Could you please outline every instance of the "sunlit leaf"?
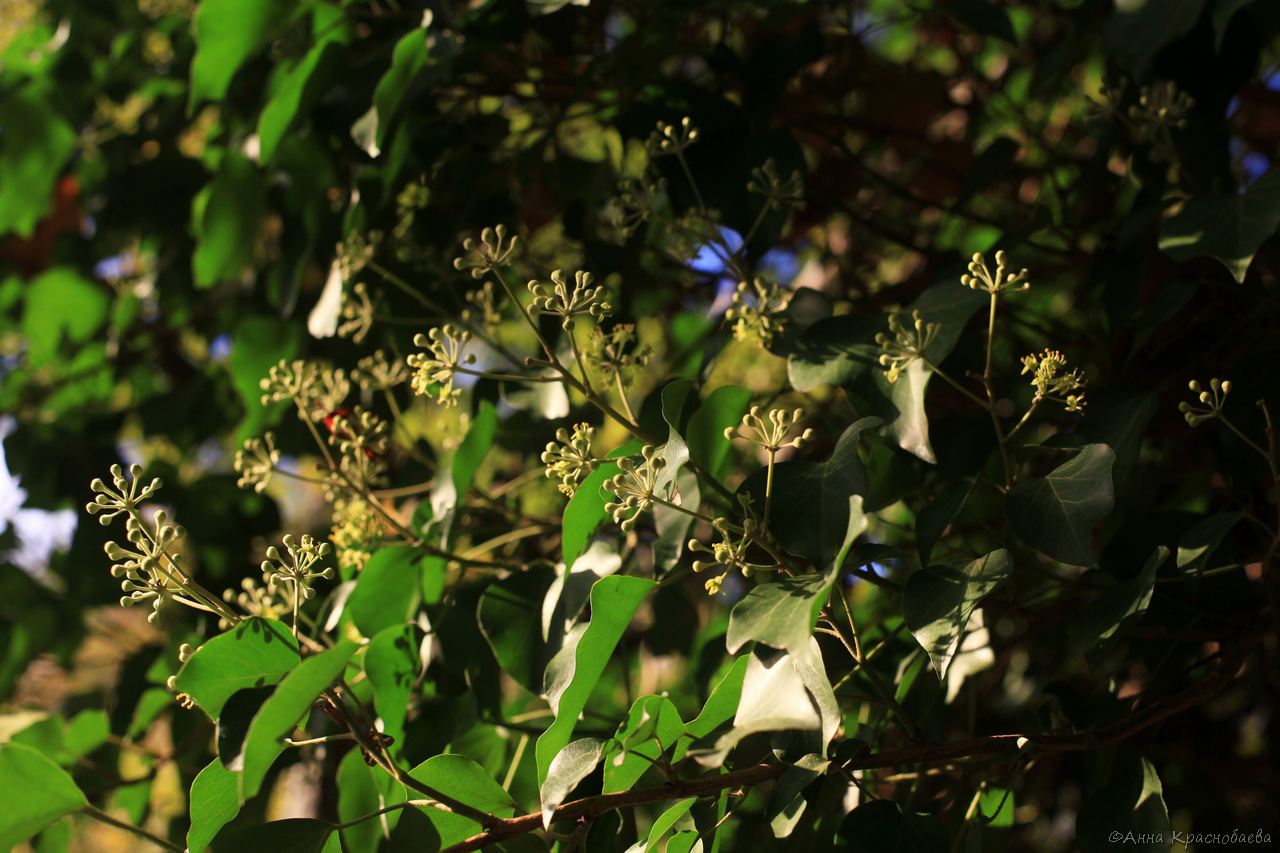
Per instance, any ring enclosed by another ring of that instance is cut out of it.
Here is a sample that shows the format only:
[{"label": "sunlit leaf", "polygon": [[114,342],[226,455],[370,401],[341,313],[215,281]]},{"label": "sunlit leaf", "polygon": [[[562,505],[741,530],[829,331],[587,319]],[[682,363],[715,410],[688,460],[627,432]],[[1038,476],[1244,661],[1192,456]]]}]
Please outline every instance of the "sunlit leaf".
[{"label": "sunlit leaf", "polygon": [[902,594],[903,617],[914,636],[927,653],[939,678],[945,680],[948,668],[971,616],[981,600],[1010,576],[1013,567],[1007,550],[999,549],[969,563],[962,569],[940,566],[931,566],[910,575]]},{"label": "sunlit leaf", "polygon": [[70,776],[49,759],[32,748],[19,744],[0,744],[0,783],[6,791],[5,806],[0,812],[0,848],[8,849],[27,839],[61,817],[76,811],[87,804],[86,798]]},{"label": "sunlit leaf", "polygon": [[177,691],[188,694],[210,717],[216,720],[229,696],[241,689],[276,684],[299,663],[299,653],[288,628],[278,621],[252,617],[204,644],[186,662],[176,677],[174,686]]}]

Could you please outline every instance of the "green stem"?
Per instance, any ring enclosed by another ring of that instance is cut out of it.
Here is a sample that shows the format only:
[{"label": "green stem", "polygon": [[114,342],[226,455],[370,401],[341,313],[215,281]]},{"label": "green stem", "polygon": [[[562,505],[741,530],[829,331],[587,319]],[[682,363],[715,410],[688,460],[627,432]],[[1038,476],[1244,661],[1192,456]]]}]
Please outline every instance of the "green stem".
[{"label": "green stem", "polygon": [[183,853],[184,848],[176,845],[137,826],[117,819],[90,804],[86,804],[80,808],[80,812],[98,821],[130,833],[146,840],[164,849],[179,853]]}]

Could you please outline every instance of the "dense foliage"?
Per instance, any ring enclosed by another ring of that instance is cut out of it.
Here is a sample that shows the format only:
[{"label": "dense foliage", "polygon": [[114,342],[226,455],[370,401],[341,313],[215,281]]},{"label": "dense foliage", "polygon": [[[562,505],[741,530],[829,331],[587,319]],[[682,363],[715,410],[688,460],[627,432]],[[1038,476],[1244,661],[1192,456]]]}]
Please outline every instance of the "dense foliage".
[{"label": "dense foliage", "polygon": [[1280,7],[1266,0],[715,2],[512,0],[0,0],[0,655],[0,847],[41,850],[827,850],[885,851],[1170,849],[1171,845],[1270,842],[1275,820],[1280,531],[1276,437],[1280,278]]}]

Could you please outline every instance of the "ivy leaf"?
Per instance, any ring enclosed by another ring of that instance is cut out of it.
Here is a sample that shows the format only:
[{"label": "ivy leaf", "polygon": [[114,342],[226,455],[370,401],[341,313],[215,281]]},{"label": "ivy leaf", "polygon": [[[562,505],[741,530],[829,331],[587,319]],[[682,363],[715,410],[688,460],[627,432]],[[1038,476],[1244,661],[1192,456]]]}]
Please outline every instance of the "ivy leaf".
[{"label": "ivy leaf", "polygon": [[416,627],[408,624],[388,627],[377,634],[367,646],[363,659],[363,669],[373,690],[375,707],[382,722],[382,731],[396,740],[393,748],[398,748],[403,741],[405,719],[413,683],[420,670],[419,647]]},{"label": "ivy leaf", "polygon": [[427,66],[429,55],[425,29],[415,29],[405,34],[396,44],[393,50],[391,66],[380,79],[374,91],[373,105],[377,119],[376,145],[380,148],[386,145],[386,137],[401,104],[411,93],[412,88],[421,71]]},{"label": "ivy leaf", "polygon": [[[51,208],[56,183],[66,162],[76,150],[76,132],[51,106],[50,92],[33,84],[16,90],[7,87],[4,98],[0,100],[0,128],[4,129],[0,144],[0,236],[15,232],[20,236],[29,237]],[[38,345],[38,339],[28,338],[28,345]],[[29,299],[35,293],[34,287],[29,287]]]},{"label": "ivy leaf", "polygon": [[227,699],[240,689],[276,684],[299,664],[299,655],[290,631],[280,621],[251,617],[230,630],[203,644],[186,662],[175,678],[175,689],[192,697],[211,719],[217,719]]},{"label": "ivy leaf", "polygon": [[697,801],[697,797],[690,797],[675,803],[669,807],[653,822],[646,840],[638,842],[627,849],[626,853],[649,853],[657,848],[662,839],[689,811]]},{"label": "ivy leaf", "polygon": [[[837,556],[865,529],[867,522],[861,510],[861,498],[867,490],[866,476],[858,451],[859,436],[864,430],[880,425],[878,418],[864,418],[847,428],[838,441],[829,459],[824,462],[790,461],[776,463],[774,467],[773,498],[770,509],[770,531],[787,551],[809,559],[816,567],[830,567]],[[763,468],[750,475],[738,490],[751,496],[754,510],[762,515],[766,502],[767,469]]]},{"label": "ivy leaf", "polygon": [[905,622],[921,646],[928,654],[939,679],[943,680],[968,622],[980,600],[992,591],[1013,572],[1008,550],[999,549],[969,563],[962,569],[933,565],[914,573],[908,578],[902,594],[902,609]]},{"label": "ivy leaf", "polygon": [[188,115],[193,114],[196,106],[206,99],[221,100],[238,68],[268,42],[276,27],[291,10],[292,3],[264,3],[257,0],[206,0],[199,5],[195,19],[195,38],[197,49],[192,63]]},{"label": "ivy leaf", "polygon": [[283,139],[299,113],[307,107],[323,89],[327,75],[326,70],[332,66],[341,50],[341,45],[332,38],[327,38],[311,48],[283,78],[260,114],[258,127],[260,160],[264,165],[273,159],[278,145]]},{"label": "ivy leaf", "polygon": [[206,288],[227,280],[238,278],[253,261],[260,216],[262,211],[261,180],[255,165],[238,152],[227,151],[222,158],[217,175],[193,203],[192,221],[195,226],[197,246],[192,256],[192,266],[195,285]]},{"label": "ivy leaf", "polygon": [[1116,455],[1106,444],[1087,444],[1072,458],[1045,477],[1030,478],[1018,483],[1007,494],[1004,501],[1005,515],[1014,531],[1023,542],[1050,557],[1072,565],[1092,566],[1096,564],[1095,552],[1091,542],[1092,524],[1109,514],[1114,504],[1111,470]]},{"label": "ivy leaf", "polygon": [[918,513],[916,521],[916,539],[921,563],[927,565],[932,549],[945,530],[952,522],[962,509],[974,485],[974,479],[966,479],[949,483],[941,489],[932,502]]},{"label": "ivy leaf", "polygon": [[279,418],[280,414],[288,404],[282,401],[267,407],[261,403],[262,391],[259,382],[281,359],[290,359],[300,350],[301,336],[298,328],[273,317],[245,317],[237,323],[232,336],[233,344],[228,363],[233,383],[245,407],[246,415],[237,432],[237,439],[241,440],[257,434],[265,427]]},{"label": "ivy leaf", "polygon": [[1120,626],[1132,618],[1136,620],[1146,611],[1153,593],[1155,580],[1158,569],[1169,557],[1169,550],[1162,545],[1154,550],[1137,576],[1121,583],[1104,592],[1071,623],[1068,645],[1073,654],[1078,654],[1113,636]]},{"label": "ivy leaf", "polygon": [[884,318],[877,315],[841,315],[820,320],[811,325],[796,342],[793,353],[788,357],[788,377],[796,391],[807,392],[822,385],[843,386],[878,366],[879,346],[874,342],[875,335],[884,329]]},{"label": "ivy leaf", "polygon": [[1155,769],[1144,757],[1135,761],[1122,759],[1112,771],[1109,782],[1085,801],[1078,814],[1076,824],[1076,839],[1081,853],[1099,853],[1114,850],[1116,844],[1108,839],[1132,835],[1143,841],[1124,845],[1129,849],[1151,853],[1162,853],[1170,848],[1163,840],[1170,837],[1172,829],[1163,795],[1162,785]]},{"label": "ivy leaf", "polygon": [[203,853],[224,825],[230,822],[240,812],[240,802],[238,794],[239,774],[227,769],[219,758],[214,758],[194,779],[190,788],[189,807],[191,823],[187,836],[187,845],[191,853]]},{"label": "ivy leaf", "polygon": [[496,407],[488,400],[481,400],[466,434],[454,452],[447,466],[438,477],[430,499],[434,524],[438,525],[442,547],[447,547],[457,506],[470,492],[476,472],[493,445],[498,422]]},{"label": "ivy leaf", "polygon": [[803,791],[827,769],[829,762],[817,754],[811,753],[803,757],[787,769],[779,779],[770,795],[767,814],[775,838],[784,838],[789,836],[803,816],[807,806]]},{"label": "ivy leaf", "polygon": [[419,552],[411,546],[391,546],[381,548],[370,557],[347,601],[345,611],[357,629],[366,637],[373,637],[390,627],[408,623],[420,602],[420,577]]},{"label": "ivy leaf", "polygon": [[836,572],[781,578],[777,581],[758,584],[732,608],[725,643],[730,654],[736,654],[746,642],[755,641],[780,649],[794,652],[806,648],[823,605],[826,601]]},{"label": "ivy leaf", "polygon": [[1280,222],[1280,169],[1272,168],[1240,194],[1211,193],[1190,199],[1178,213],[1163,222],[1158,247],[1177,262],[1207,255],[1223,263],[1236,281],[1242,283],[1253,258],[1263,242],[1275,234]]},{"label": "ivy leaf", "polygon": [[33,748],[16,743],[0,744],[0,783],[5,791],[5,807],[0,810],[0,848],[8,849],[29,838],[60,818],[77,810],[88,804],[85,797],[68,773]]},{"label": "ivy leaf", "polygon": [[[338,768],[335,783],[338,801],[338,819],[344,823],[350,823],[387,805],[407,798],[405,789],[380,768],[371,768],[365,762],[361,750],[352,748],[342,760]],[[378,850],[380,842],[389,837],[403,815],[403,810],[394,810],[374,819],[354,823],[341,830],[342,840],[348,850]]]},{"label": "ivy leaf", "polygon": [[240,781],[240,794],[242,802],[256,795],[272,763],[285,747],[282,740],[307,713],[314,702],[344,671],[358,645],[345,639],[332,648],[304,659],[279,685],[255,716],[245,742],[243,770]]},{"label": "ivy leaf", "polygon": [[568,743],[552,760],[545,779],[539,789],[540,807],[544,829],[549,829],[555,811],[578,784],[592,773],[600,761],[604,740],[597,738],[585,738]]},{"label": "ivy leaf", "polygon": [[498,663],[506,673],[527,689],[536,694],[541,690],[543,673],[551,655],[543,633],[542,606],[553,583],[552,570],[544,565],[522,572],[516,572],[487,586],[481,596],[477,611],[478,624]]},{"label": "ivy leaf", "polygon": [[752,394],[749,390],[731,385],[717,388],[704,399],[696,411],[690,416],[686,429],[690,458],[712,477],[722,481],[730,461],[731,442],[725,441],[723,433],[727,429],[738,425],[749,406]]},{"label": "ivy leaf", "polygon": [[213,844],[212,853],[243,853],[247,850],[269,850],[273,853],[340,853],[340,848],[334,842],[333,825],[324,821],[312,819],[287,819],[240,827],[224,836],[219,836]]},{"label": "ivy leaf", "polygon": [[[83,278],[73,269],[61,267],[46,271],[29,283],[23,311],[22,327],[27,349],[26,354],[32,366],[43,366],[54,359],[64,338],[76,342],[86,341],[104,322],[110,299],[100,287]],[[77,306],[75,311],[66,310],[69,305]]]},{"label": "ivy leaf", "polygon": [[539,784],[544,781],[551,761],[568,742],[579,716],[623,633],[640,604],[656,584],[651,580],[627,576],[604,577],[594,585],[590,597],[592,618],[575,643],[567,643],[549,664],[544,677],[544,694],[556,716],[552,724],[538,739],[535,752],[537,761]]},{"label": "ivy leaf", "polygon": [[[591,589],[599,579],[619,572],[622,567],[622,558],[614,544],[597,539],[572,565],[559,572],[542,598],[541,627],[540,639],[549,642],[555,637],[557,643],[577,620],[589,599]],[[535,693],[539,692],[541,683],[541,670],[539,670],[538,687],[532,688]]]},{"label": "ivy leaf", "polygon": [[708,738],[716,731],[732,721],[740,702],[742,688],[750,657],[745,655],[736,659],[732,665],[712,690],[698,716],[685,726],[685,736],[680,739],[672,758],[673,763],[682,759],[689,749],[692,742]]},{"label": "ivy leaf", "polygon": [[863,416],[879,418],[884,423],[879,429],[880,433],[906,451],[931,464],[937,462],[930,442],[928,423],[924,408],[924,398],[932,372],[921,360],[911,362],[901,373],[896,382],[890,383],[882,370],[878,369],[864,374],[855,381],[847,383],[842,387],[852,406]]},{"label": "ivy leaf", "polygon": [[1119,4],[1104,29],[1105,43],[1108,51],[1129,73],[1133,79],[1144,78],[1148,66],[1161,48],[1178,40],[1194,27],[1207,0],[1181,0],[1175,3],[1131,3]]},{"label": "ivy leaf", "polygon": [[614,737],[605,747],[603,793],[609,793],[629,790],[652,765],[652,761],[676,744],[685,732],[684,723],[673,703],[666,696],[650,695],[639,698],[633,704],[626,719],[619,727]]},{"label": "ivy leaf", "polygon": [[1210,515],[1186,531],[1179,539],[1176,560],[1177,567],[1188,574],[1197,574],[1203,571],[1209,558],[1225,536],[1243,517],[1243,513],[1233,512]]},{"label": "ivy leaf", "polygon": [[[503,819],[511,817],[517,812],[516,804],[502,787],[474,761],[461,755],[445,754],[429,758],[410,771],[412,778],[492,816]],[[418,813],[426,816],[439,836],[439,849],[458,843],[480,831],[479,825],[467,817],[428,806],[418,807]]]}]

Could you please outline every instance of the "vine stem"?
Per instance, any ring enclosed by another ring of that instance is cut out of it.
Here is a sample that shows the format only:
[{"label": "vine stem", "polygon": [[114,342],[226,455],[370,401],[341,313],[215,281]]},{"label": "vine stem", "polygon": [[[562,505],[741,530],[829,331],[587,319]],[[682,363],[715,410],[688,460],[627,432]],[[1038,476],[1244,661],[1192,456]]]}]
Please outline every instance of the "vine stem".
[{"label": "vine stem", "polygon": [[1012,486],[1012,469],[1008,455],[1007,440],[996,411],[994,390],[991,381],[991,368],[994,345],[995,326],[999,291],[993,287],[990,293],[990,302],[988,322],[988,331],[984,371],[981,378],[988,400],[987,407],[995,432],[1004,473],[1006,490]]},{"label": "vine stem", "polygon": [[86,804],[80,808],[80,812],[98,821],[144,839],[164,849],[179,853],[183,853],[184,849],[158,836],[151,833],[143,828],[115,818],[103,811],[89,804]]}]

